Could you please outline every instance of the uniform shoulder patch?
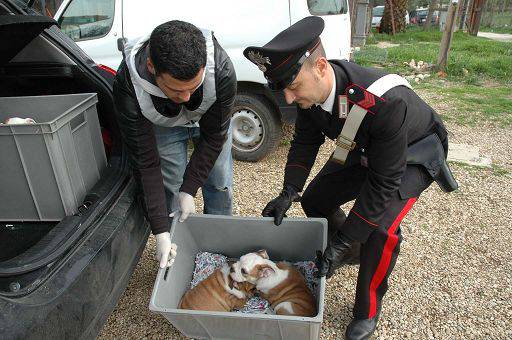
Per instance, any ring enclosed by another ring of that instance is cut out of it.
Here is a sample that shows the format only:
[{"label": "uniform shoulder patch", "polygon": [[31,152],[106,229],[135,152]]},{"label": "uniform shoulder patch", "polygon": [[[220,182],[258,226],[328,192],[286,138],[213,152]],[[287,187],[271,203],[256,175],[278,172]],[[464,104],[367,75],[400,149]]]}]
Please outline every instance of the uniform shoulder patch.
[{"label": "uniform shoulder patch", "polygon": [[346,88],[346,95],[349,103],[357,105],[365,109],[372,114],[376,114],[385,102],[386,101],[382,98],[373,94],[363,87],[353,83]]}]

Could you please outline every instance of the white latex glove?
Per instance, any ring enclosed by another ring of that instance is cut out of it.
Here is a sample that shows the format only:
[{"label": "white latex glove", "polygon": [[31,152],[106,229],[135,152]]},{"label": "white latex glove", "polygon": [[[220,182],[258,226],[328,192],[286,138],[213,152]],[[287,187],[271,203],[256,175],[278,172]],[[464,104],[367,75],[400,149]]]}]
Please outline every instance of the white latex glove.
[{"label": "white latex glove", "polygon": [[182,222],[186,220],[190,214],[196,213],[194,197],[189,194],[184,192],[180,192],[178,197],[180,210],[181,212],[180,216],[179,221]]},{"label": "white latex glove", "polygon": [[172,265],[177,254],[177,244],[171,243],[170,236],[170,232],[165,232],[156,235],[156,258],[160,265],[160,268],[164,268]]}]

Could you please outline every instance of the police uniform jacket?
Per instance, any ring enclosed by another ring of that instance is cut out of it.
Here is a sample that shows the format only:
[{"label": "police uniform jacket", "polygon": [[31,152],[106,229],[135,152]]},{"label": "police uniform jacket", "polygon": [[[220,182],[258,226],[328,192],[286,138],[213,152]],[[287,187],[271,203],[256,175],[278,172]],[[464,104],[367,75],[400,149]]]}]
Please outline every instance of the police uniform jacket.
[{"label": "police uniform jacket", "polygon": [[[406,87],[400,86],[391,89],[380,98],[372,96],[375,104],[366,115],[361,124],[355,137],[356,147],[350,152],[344,166],[329,159],[322,172],[334,172],[342,167],[349,167],[361,164],[361,155],[368,169],[367,177],[345,222],[343,230],[346,235],[363,243],[372,231],[379,226],[380,219],[385,211],[391,196],[398,191],[402,199],[418,196],[432,181],[424,170],[417,168],[412,171],[406,170],[407,146],[433,133],[438,134],[446,153],[447,147],[447,132],[438,114],[413,91]],[[298,109],[294,135],[286,164],[284,184],[301,191],[314,163],[319,149],[326,137],[334,141],[341,132],[344,121],[339,114],[338,95],[348,95],[349,108],[360,98],[368,98],[369,92],[364,96],[365,89],[386,73],[359,66],[350,62],[333,60],[329,62],[334,70],[336,82],[336,98],[332,114],[323,110],[318,105],[308,109]],[[353,95],[349,94],[349,89],[355,89]]]}]

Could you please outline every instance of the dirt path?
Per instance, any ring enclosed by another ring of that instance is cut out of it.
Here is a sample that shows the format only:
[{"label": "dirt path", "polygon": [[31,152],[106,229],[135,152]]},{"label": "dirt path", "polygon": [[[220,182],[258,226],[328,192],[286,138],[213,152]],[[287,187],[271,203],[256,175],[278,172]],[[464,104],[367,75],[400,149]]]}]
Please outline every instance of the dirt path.
[{"label": "dirt path", "polygon": [[508,42],[512,42],[512,34],[495,33],[489,32],[478,32],[477,36],[486,38],[499,41]]}]

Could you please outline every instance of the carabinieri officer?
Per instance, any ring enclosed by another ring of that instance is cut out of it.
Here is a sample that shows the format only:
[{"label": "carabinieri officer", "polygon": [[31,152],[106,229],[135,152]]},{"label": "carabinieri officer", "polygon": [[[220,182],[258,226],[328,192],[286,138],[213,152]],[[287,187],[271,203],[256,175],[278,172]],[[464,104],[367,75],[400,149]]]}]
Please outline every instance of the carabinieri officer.
[{"label": "carabinieri officer", "polygon": [[[275,224],[279,225],[292,202],[300,200],[307,217],[324,217],[328,219],[329,238],[328,247],[317,257],[318,275],[330,277],[341,266],[350,262],[353,251],[358,251],[360,263],[352,321],[347,328],[346,335],[347,339],[366,339],[372,335],[377,325],[383,297],[388,287],[388,279],[397,259],[401,238],[400,223],[413,206],[420,195],[434,180],[448,193],[458,187],[445,161],[448,147],[447,132],[438,114],[415,93],[404,78],[342,60],[327,60],[320,38],[325,23],[318,17],[307,17],[283,31],[262,47],[248,47],[243,54],[263,72],[271,89],[283,92],[287,102],[298,104],[295,132],[286,163],[283,189],[280,195],[268,203],[262,212],[263,216],[274,216]],[[301,198],[298,193],[302,191],[320,147],[326,138],[336,141],[336,149],[323,168],[307,187]],[[346,215],[339,206],[354,199],[354,206]]]}]

